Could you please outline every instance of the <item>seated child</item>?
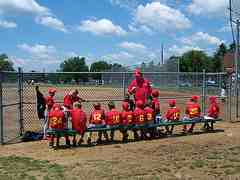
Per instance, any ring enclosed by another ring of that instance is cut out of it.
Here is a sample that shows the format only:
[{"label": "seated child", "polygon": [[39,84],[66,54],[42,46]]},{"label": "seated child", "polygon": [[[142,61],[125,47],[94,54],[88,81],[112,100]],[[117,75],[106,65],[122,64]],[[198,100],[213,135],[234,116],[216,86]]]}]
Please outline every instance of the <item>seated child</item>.
[{"label": "seated child", "polygon": [[[63,130],[65,129],[65,125],[66,121],[64,112],[61,110],[61,106],[58,104],[54,104],[50,112],[49,113],[49,128],[53,129],[54,130]],[[57,138],[56,145],[58,148],[59,146],[59,141],[60,137],[55,137],[53,134],[50,138],[49,146],[52,147],[54,146],[54,138]],[[66,145],[69,146],[70,146],[70,141],[68,136],[65,136],[66,141]]]},{"label": "seated child", "polygon": [[[115,126],[120,125],[121,121],[121,113],[116,110],[114,102],[112,102],[112,101],[108,103],[108,106],[109,110],[106,114],[106,124],[111,127],[111,126]],[[114,139],[114,132],[116,131],[112,130],[111,129],[110,136],[110,140],[113,141]]]},{"label": "seated child", "polygon": [[[211,96],[209,99],[210,103],[210,105],[208,109],[208,117],[215,119],[217,119],[219,117],[220,109],[218,104],[217,99],[215,96]],[[205,123],[204,128],[210,129],[213,130],[213,122],[211,122],[211,126],[210,127],[208,123]]]},{"label": "seated child", "polygon": [[129,106],[130,111],[134,111],[135,107],[134,101],[131,99],[130,100],[130,96],[127,92],[127,94],[125,94],[124,98],[124,102],[126,102],[130,105]]},{"label": "seated child", "polygon": [[153,99],[152,100],[152,108],[155,112],[156,118],[155,123],[161,123],[159,122],[160,120],[161,115],[160,110],[160,102],[158,98],[159,98],[159,91],[157,90],[153,90],[152,95]]},{"label": "seated child", "polygon": [[[122,125],[126,126],[131,125],[134,123],[133,118],[133,112],[129,110],[129,103],[124,101],[122,104],[122,114],[121,112]],[[126,129],[123,129],[122,132],[123,137],[123,141],[126,141],[128,137],[128,134]]]},{"label": "seated child", "polygon": [[[185,112],[188,118],[190,119],[199,118],[201,114],[201,110],[200,106],[198,102],[199,96],[192,96],[189,102],[187,103],[186,108],[186,112]],[[189,128],[188,132],[192,133],[195,125],[195,123],[192,123],[191,127]],[[187,126],[185,125],[184,124],[183,132],[186,132],[187,130]]]},{"label": "seated child", "polygon": [[[78,145],[80,145],[83,141],[84,134],[86,129],[86,125],[87,119],[86,114],[81,108],[82,106],[80,102],[75,102],[73,105],[73,110],[70,111],[70,114],[72,122],[72,129],[75,130],[79,133],[80,137],[79,142],[78,140]],[[76,136],[74,136],[73,139],[73,146],[76,146]]]},{"label": "seated child", "polygon": [[[134,119],[135,125],[144,125],[145,123],[145,119],[146,117],[144,109],[144,105],[143,101],[139,100],[136,103],[136,107],[133,113],[134,115]],[[135,129],[134,134],[134,138],[138,140],[139,139],[139,135]],[[140,131],[141,137],[141,139],[144,139],[145,138],[145,134],[143,130]]]},{"label": "seated child", "polygon": [[[104,124],[105,126],[105,114],[103,109],[101,109],[101,104],[99,103],[95,103],[97,104],[93,104],[94,109],[90,116],[89,124],[89,128],[92,128],[103,127]],[[100,143],[102,142],[102,133],[103,133],[106,140],[108,141],[108,137],[107,132],[98,132],[98,138],[97,142]],[[92,133],[91,131],[87,141],[88,144],[91,144]]]},{"label": "seated child", "polygon": [[[179,121],[180,117],[180,109],[176,107],[176,100],[174,99],[170,100],[169,101],[169,108],[166,113],[165,116],[167,120],[168,121],[170,122]],[[168,126],[166,126],[167,135],[168,134],[172,134],[174,127],[174,125],[172,125],[170,131]]]},{"label": "seated child", "polygon": [[[155,119],[155,112],[152,108],[151,106],[151,102],[147,103],[145,108],[144,109],[146,117],[146,124],[147,124],[149,125],[154,123]],[[154,136],[154,132],[156,131],[156,128],[151,128],[145,131],[146,136],[149,132],[151,138],[155,137]]]}]

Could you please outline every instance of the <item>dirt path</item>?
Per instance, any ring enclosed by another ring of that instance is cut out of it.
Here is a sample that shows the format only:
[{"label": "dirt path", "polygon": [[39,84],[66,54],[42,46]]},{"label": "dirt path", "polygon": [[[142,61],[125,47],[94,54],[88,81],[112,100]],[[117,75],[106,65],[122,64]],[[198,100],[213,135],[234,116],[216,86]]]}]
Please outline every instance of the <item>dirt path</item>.
[{"label": "dirt path", "polygon": [[126,144],[117,144],[101,146],[97,146],[89,148],[76,148],[60,150],[55,151],[48,148],[46,141],[25,143],[4,146],[0,148],[0,155],[4,156],[13,155],[31,157],[35,159],[48,160],[51,162],[66,166],[66,173],[71,177],[75,177],[93,179],[139,179],[140,177],[143,179],[205,179],[224,179],[236,177],[240,177],[240,123],[233,124],[227,123],[219,123],[216,128],[224,130],[215,133],[201,134],[186,136],[172,137],[149,141],[133,142]]}]

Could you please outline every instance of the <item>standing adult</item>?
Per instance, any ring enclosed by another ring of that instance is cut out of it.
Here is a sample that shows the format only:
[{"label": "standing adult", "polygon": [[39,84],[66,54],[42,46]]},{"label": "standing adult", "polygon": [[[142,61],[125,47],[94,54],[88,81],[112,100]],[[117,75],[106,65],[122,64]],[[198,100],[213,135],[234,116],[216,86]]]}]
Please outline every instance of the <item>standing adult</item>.
[{"label": "standing adult", "polygon": [[144,78],[142,73],[140,69],[136,69],[134,72],[135,79],[133,80],[132,81],[128,87],[128,93],[132,95],[134,95],[135,102],[138,102],[136,101],[140,100],[145,104],[146,104],[149,97],[151,97],[152,89],[151,84],[150,86],[150,81]]}]

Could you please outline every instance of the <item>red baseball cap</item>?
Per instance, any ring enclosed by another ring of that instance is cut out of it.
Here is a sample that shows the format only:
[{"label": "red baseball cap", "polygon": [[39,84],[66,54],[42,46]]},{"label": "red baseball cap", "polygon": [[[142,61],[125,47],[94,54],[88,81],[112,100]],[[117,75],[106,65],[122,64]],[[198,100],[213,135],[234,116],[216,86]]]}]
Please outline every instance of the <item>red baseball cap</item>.
[{"label": "red baseball cap", "polygon": [[48,91],[48,93],[56,93],[57,89],[56,91],[56,88],[49,88]]},{"label": "red baseball cap", "polygon": [[209,98],[209,99],[211,103],[216,102],[217,98],[216,96],[212,96],[210,97]]},{"label": "red baseball cap", "polygon": [[170,106],[175,106],[176,104],[176,99],[172,99],[168,101],[168,102]]},{"label": "red baseball cap", "polygon": [[160,93],[159,90],[153,90],[152,95],[154,97],[158,97]]},{"label": "red baseball cap", "polygon": [[195,95],[191,97],[191,100],[198,101],[200,97]]},{"label": "red baseball cap", "polygon": [[61,109],[61,105],[56,103],[55,103],[52,108],[54,110],[60,110]]}]

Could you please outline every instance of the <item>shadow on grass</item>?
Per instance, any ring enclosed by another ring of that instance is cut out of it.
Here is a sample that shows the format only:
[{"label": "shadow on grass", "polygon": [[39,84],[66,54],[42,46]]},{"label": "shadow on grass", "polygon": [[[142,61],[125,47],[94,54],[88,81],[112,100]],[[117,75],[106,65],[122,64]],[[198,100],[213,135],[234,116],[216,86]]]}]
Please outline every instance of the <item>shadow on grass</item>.
[{"label": "shadow on grass", "polygon": [[[161,139],[165,139],[172,138],[188,136],[196,136],[204,134],[217,133],[221,133],[225,131],[222,129],[214,129],[216,130],[208,131],[199,131],[191,133],[184,133],[168,135],[162,133],[160,136],[154,138],[150,138],[142,140],[139,140],[129,139],[125,142],[119,140],[109,141],[102,141],[102,143],[97,144],[99,143],[94,142],[90,144],[82,144],[78,146],[75,147],[71,146],[70,147],[68,146],[62,145],[56,148],[57,147],[52,148],[56,150],[61,149],[78,148],[89,148],[97,146],[101,146],[112,145],[126,144],[135,142],[150,141]],[[116,148],[121,148],[120,146],[116,146]]]}]

